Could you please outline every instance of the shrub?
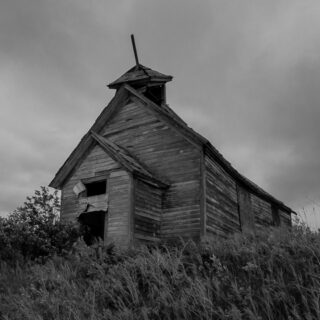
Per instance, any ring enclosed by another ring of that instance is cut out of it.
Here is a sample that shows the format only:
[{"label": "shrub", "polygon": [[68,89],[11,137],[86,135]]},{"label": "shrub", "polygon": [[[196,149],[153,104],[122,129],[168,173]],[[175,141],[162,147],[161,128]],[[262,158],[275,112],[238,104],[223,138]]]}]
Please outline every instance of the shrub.
[{"label": "shrub", "polygon": [[40,191],[37,190],[32,197],[28,197],[24,205],[18,208],[13,212],[8,215],[8,217],[0,219],[0,259],[6,261],[12,262],[39,259],[56,254],[62,254],[65,250],[69,250],[74,242],[79,237],[79,232],[77,226],[70,224],[59,222],[60,201],[56,190],[52,194],[48,188],[42,187]]}]

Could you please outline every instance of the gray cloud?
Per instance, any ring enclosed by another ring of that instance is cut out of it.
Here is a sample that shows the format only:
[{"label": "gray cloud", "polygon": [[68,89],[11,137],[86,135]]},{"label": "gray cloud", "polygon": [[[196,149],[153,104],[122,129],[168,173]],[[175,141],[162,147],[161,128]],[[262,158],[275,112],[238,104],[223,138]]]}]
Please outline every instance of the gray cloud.
[{"label": "gray cloud", "polygon": [[[2,150],[0,160],[0,212],[5,213],[13,209],[38,186],[49,183],[56,171],[113,95],[105,86],[133,65],[134,61],[128,34],[135,33],[141,63],[174,76],[174,81],[168,85],[168,102],[191,126],[211,140],[238,170],[296,209],[302,206],[312,206],[320,193],[320,133],[319,124],[320,114],[319,101],[320,60],[318,54],[320,47],[320,5],[316,0],[244,1],[158,1],[97,1],[73,0],[65,1],[33,0],[27,1],[11,0],[0,3],[0,105],[0,146]],[[311,218],[311,224],[318,224],[317,219]]]}]

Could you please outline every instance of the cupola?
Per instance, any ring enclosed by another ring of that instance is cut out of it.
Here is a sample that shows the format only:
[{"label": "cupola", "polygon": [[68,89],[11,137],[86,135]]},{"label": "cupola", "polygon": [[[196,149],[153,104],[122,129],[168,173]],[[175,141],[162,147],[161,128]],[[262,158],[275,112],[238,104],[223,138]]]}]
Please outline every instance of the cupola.
[{"label": "cupola", "polygon": [[154,102],[159,105],[166,102],[166,92],[165,83],[172,80],[172,76],[163,74],[150,68],[144,66],[139,63],[133,34],[131,35],[132,43],[136,61],[136,65],[130,69],[121,76],[116,80],[110,83],[108,86],[111,89],[118,89],[125,83],[133,87],[141,92],[148,98]]}]

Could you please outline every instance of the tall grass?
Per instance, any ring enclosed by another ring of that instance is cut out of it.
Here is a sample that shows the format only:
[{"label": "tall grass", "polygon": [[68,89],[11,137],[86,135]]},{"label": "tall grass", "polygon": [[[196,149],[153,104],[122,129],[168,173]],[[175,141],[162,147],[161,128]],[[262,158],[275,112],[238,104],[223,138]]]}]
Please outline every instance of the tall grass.
[{"label": "tall grass", "polygon": [[103,248],[88,248],[81,241],[66,258],[55,257],[42,264],[32,262],[13,268],[2,262],[0,269],[0,319],[67,319],[74,320],[90,319],[94,320],[111,319],[309,319],[320,319],[320,234],[301,227],[295,227],[291,231],[280,229],[269,229],[254,235],[236,235],[226,240],[218,239],[197,245],[192,242],[181,242],[174,247],[161,246],[152,249],[144,247],[127,251],[121,251],[110,246]]}]

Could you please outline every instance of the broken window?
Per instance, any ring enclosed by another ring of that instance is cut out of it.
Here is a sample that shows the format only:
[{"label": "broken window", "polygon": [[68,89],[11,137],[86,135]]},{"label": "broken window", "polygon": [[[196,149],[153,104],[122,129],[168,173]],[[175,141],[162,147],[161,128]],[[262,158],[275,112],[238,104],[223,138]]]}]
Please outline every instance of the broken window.
[{"label": "broken window", "polygon": [[86,195],[87,197],[99,195],[107,193],[106,192],[106,180],[100,180],[102,181],[97,181],[89,183],[85,183],[86,191]]}]

